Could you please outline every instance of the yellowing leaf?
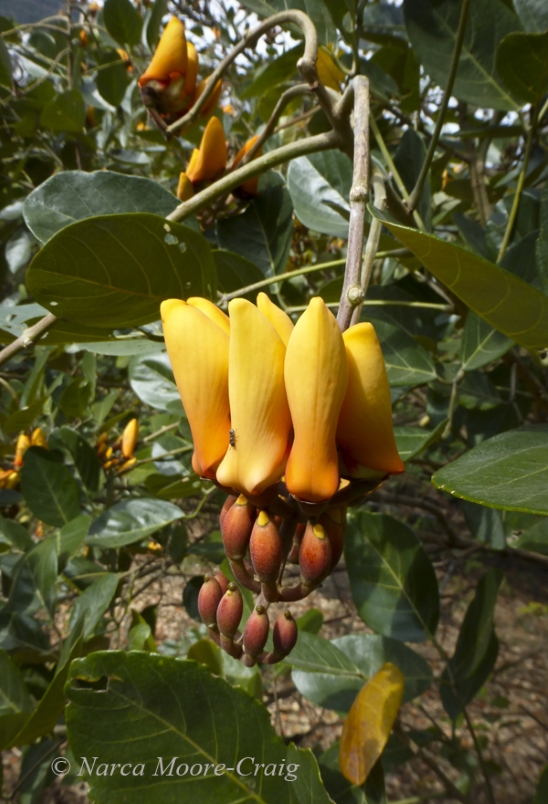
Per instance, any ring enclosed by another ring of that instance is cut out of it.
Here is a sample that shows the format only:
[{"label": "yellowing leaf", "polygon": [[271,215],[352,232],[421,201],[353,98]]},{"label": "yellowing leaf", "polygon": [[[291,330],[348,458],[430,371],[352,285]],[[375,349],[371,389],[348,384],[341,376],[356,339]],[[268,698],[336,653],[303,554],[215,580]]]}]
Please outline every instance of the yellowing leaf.
[{"label": "yellowing leaf", "polygon": [[352,783],[359,786],[363,784],[384,749],[401,704],[404,687],[404,677],[400,670],[392,663],[385,663],[382,667],[363,687],[354,701],[344,725],[340,741],[339,761],[342,773]]}]

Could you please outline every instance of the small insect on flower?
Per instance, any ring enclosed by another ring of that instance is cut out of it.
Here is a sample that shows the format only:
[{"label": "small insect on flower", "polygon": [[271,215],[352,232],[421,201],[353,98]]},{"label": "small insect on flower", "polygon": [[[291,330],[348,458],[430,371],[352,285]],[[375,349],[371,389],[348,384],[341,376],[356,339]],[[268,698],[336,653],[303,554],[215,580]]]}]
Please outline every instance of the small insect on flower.
[{"label": "small insect on flower", "polygon": [[229,432],[229,443],[230,447],[235,448],[236,448],[236,434],[234,429],[230,429]]}]

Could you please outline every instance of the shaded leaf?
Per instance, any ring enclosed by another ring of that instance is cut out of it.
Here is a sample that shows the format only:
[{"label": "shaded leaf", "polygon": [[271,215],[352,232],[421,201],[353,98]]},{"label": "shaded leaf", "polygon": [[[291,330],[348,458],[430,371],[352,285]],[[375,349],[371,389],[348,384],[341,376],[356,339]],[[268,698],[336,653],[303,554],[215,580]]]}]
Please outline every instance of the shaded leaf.
[{"label": "shaded leaf", "polygon": [[414,386],[424,384],[436,378],[436,372],[433,362],[428,354],[418,342],[403,329],[388,321],[369,316],[381,345],[389,381],[391,386]]},{"label": "shaded leaf", "polygon": [[343,726],[340,742],[339,759],[342,772],[348,780],[357,785],[362,785],[382,753],[400,708],[404,686],[404,679],[398,668],[390,663],[386,663],[366,684],[358,695]]},{"label": "shaded leaf", "polygon": [[435,632],[439,614],[439,603],[436,577],[431,563],[415,533],[406,525],[389,516],[358,511],[349,522],[345,540],[345,557],[350,579],[352,595],[361,618],[377,632],[404,641],[423,641]]},{"label": "shaded leaf", "polygon": [[127,44],[133,46],[139,44],[142,25],[142,20],[130,0],[106,0],[103,9],[103,20],[109,34],[121,45]]},{"label": "shaded leaf", "polygon": [[497,53],[497,69],[502,79],[511,92],[524,101],[531,103],[538,103],[548,89],[548,33],[528,33],[519,32],[508,35],[500,44]]},{"label": "shaded leaf", "polygon": [[288,170],[288,187],[297,217],[306,227],[318,232],[344,238],[348,238],[348,218],[340,214],[337,209],[349,214],[348,198],[352,179],[352,162],[346,155],[338,151],[327,151],[321,153],[299,157],[291,161]]},{"label": "shaded leaf", "polygon": [[470,310],[467,315],[462,337],[461,350],[461,360],[463,370],[468,371],[480,368],[504,355],[513,345],[512,341],[503,334],[492,328],[488,323]]},{"label": "shaded leaf", "polygon": [[548,7],[544,0],[513,0],[515,10],[519,16],[524,29],[529,32],[542,32],[548,30]]},{"label": "shaded leaf", "polygon": [[505,432],[487,440],[435,473],[431,480],[435,486],[455,496],[493,508],[548,515],[548,425],[534,425]]},{"label": "shaded leaf", "polygon": [[61,93],[44,106],[40,119],[40,125],[55,131],[68,132],[81,132],[84,128],[86,109],[82,95],[78,90],[74,89]]},{"label": "shaded leaf", "polygon": [[394,432],[397,448],[401,458],[404,462],[408,462],[418,455],[425,449],[433,443],[440,439],[446,424],[446,420],[444,420],[431,432],[419,427],[403,426],[394,426]]},{"label": "shaded leaf", "polygon": [[155,533],[171,523],[181,518],[182,514],[178,507],[168,502],[155,499],[140,498],[120,501],[98,517],[92,524],[86,542],[91,545],[106,548],[116,548],[139,541]]},{"label": "shaded leaf", "polygon": [[80,514],[81,506],[81,499],[80,490],[69,469],[57,460],[54,454],[44,449],[37,447],[32,447],[25,452],[24,465],[21,471],[21,492],[29,508],[37,518],[50,525],[61,527]]},{"label": "shaded leaf", "polygon": [[172,368],[166,351],[160,354],[137,356],[131,360],[128,369],[128,374],[131,387],[136,395],[144,402],[154,408],[166,410],[169,404],[180,401],[180,396],[174,381]]}]

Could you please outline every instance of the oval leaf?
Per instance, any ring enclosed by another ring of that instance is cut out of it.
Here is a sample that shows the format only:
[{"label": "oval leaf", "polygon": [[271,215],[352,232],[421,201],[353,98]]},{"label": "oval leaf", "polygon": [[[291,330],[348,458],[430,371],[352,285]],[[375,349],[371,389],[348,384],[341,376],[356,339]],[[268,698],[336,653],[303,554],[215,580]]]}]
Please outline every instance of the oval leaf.
[{"label": "oval leaf", "polygon": [[168,502],[155,499],[141,498],[119,502],[103,513],[92,523],[87,540],[87,544],[107,548],[114,548],[133,543],[153,534],[173,522],[181,518],[182,514],[178,507]]},{"label": "oval leaf", "polygon": [[24,465],[21,471],[21,491],[28,506],[32,512],[37,518],[50,525],[61,527],[79,515],[81,508],[81,499],[80,490],[69,469],[57,460],[55,456],[46,450],[38,447],[32,447],[26,451],[24,458]]},{"label": "oval leaf", "polygon": [[406,246],[417,256],[428,270],[476,313],[501,332],[524,347],[531,349],[541,349],[548,346],[548,297],[536,289],[504,269],[455,244],[444,241],[432,235],[396,223],[390,216],[373,207],[371,212]]},{"label": "oval leaf", "polygon": [[548,515],[548,425],[536,425],[505,432],[485,441],[436,473],[431,480],[435,486],[455,496],[493,508],[544,515]]},{"label": "oval leaf", "polygon": [[404,677],[398,668],[392,663],[385,663],[381,669],[367,682],[358,695],[343,726],[340,742],[339,760],[341,769],[345,777],[355,785],[362,785],[383,751],[400,708],[404,687]]},{"label": "oval leaf", "polygon": [[497,53],[497,69],[507,87],[522,100],[531,103],[539,102],[548,89],[548,31],[544,33],[529,33],[517,32],[506,36],[499,46]]},{"label": "oval leaf", "polygon": [[348,197],[352,180],[352,161],[344,154],[337,151],[328,151],[310,156],[303,156],[291,161],[288,172],[288,188],[294,205],[297,218],[307,227],[318,232],[344,238],[348,238],[349,212]]},{"label": "oval leaf", "polygon": [[80,324],[119,329],[142,325],[158,319],[160,302],[169,298],[185,298],[195,295],[211,298],[215,291],[215,270],[210,247],[204,237],[186,226],[167,222],[158,216],[144,213],[134,213],[90,218],[66,227],[47,243],[32,262],[27,273],[27,285],[34,298],[57,316]]}]

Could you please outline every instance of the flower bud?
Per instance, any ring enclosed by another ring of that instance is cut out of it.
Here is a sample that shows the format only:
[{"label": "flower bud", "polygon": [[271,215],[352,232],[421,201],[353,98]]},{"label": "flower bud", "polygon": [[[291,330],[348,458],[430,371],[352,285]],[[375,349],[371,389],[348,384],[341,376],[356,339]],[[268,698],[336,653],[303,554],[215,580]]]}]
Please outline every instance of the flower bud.
[{"label": "flower bud", "polygon": [[300,548],[306,527],[306,523],[298,523],[296,527],[295,533],[293,537],[293,542],[287,559],[288,563],[295,564],[299,564],[299,558]]},{"label": "flower bud", "polygon": [[217,622],[217,611],[223,595],[222,589],[216,578],[206,574],[198,595],[198,608],[201,619],[209,628],[215,627]]},{"label": "flower bud", "polygon": [[238,498],[234,495],[228,495],[222,507],[220,514],[220,526],[222,530],[223,525],[226,515]]},{"label": "flower bud", "polygon": [[149,65],[138,81],[139,86],[143,87],[152,80],[165,81],[173,80],[175,76],[184,76],[187,68],[187,46],[183,23],[177,18],[173,16],[169,21],[164,31]]},{"label": "flower bud", "polygon": [[[232,166],[232,170],[235,170],[244,157],[248,153],[258,140],[258,135],[255,135],[247,141],[237,154],[234,159]],[[244,194],[254,196],[258,196],[258,187],[259,177],[257,176],[244,182],[236,189],[243,191]],[[259,149],[253,158],[255,158],[262,155],[262,149]]]},{"label": "flower bud", "polygon": [[229,582],[228,579],[220,569],[217,569],[214,574],[215,577],[221,588],[223,596],[227,592]]},{"label": "flower bud", "polygon": [[222,124],[218,118],[212,117],[209,121],[204,131],[199,149],[194,149],[186,171],[187,178],[193,183],[212,180],[225,170],[227,159],[227,151],[224,130]]},{"label": "flower bud", "polygon": [[139,436],[139,425],[137,419],[133,417],[128,423],[124,429],[122,437],[121,448],[122,454],[125,459],[133,458],[135,449]]},{"label": "flower bud", "polygon": [[282,560],[282,545],[280,535],[275,525],[270,519],[266,511],[260,511],[251,533],[250,548],[251,561],[256,575],[262,583],[271,583],[276,581],[280,572]]},{"label": "flower bud", "polygon": [[242,560],[246,555],[255,519],[255,510],[244,496],[240,495],[224,516],[221,528],[224,549],[227,557],[232,560]]},{"label": "flower bud", "polygon": [[23,466],[23,456],[26,451],[31,445],[30,440],[26,434],[21,433],[18,438],[16,444],[15,456],[13,464],[14,468],[19,468]]},{"label": "flower bud", "polygon": [[192,183],[189,178],[185,172],[181,172],[179,176],[178,185],[176,195],[179,201],[186,201],[193,197],[194,193],[194,189]]},{"label": "flower bud", "polygon": [[251,614],[246,624],[243,635],[243,644],[245,654],[255,658],[260,655],[266,644],[269,632],[269,621],[267,611],[262,605],[258,605]]},{"label": "flower bud", "polygon": [[30,441],[31,446],[37,446],[45,449],[49,449],[49,445],[43,432],[40,427],[36,427],[32,433]]},{"label": "flower bud", "polygon": [[227,591],[222,597],[217,610],[217,625],[222,635],[230,639],[235,635],[241,620],[243,613],[243,599],[240,591],[235,583],[229,583]]},{"label": "flower bud", "polygon": [[331,508],[319,517],[319,522],[323,527],[329,540],[331,547],[331,562],[330,571],[332,571],[338,563],[341,557],[344,547],[344,535],[346,527],[346,506]]},{"label": "flower bud", "polygon": [[301,545],[299,556],[299,562],[302,582],[307,586],[314,587],[320,584],[330,572],[332,557],[330,542],[324,529],[321,524],[309,522],[306,528]]},{"label": "flower bud", "polygon": [[288,655],[294,647],[297,641],[298,635],[297,625],[290,611],[288,609],[278,617],[275,623],[273,631],[274,654],[278,659],[282,659]]}]

